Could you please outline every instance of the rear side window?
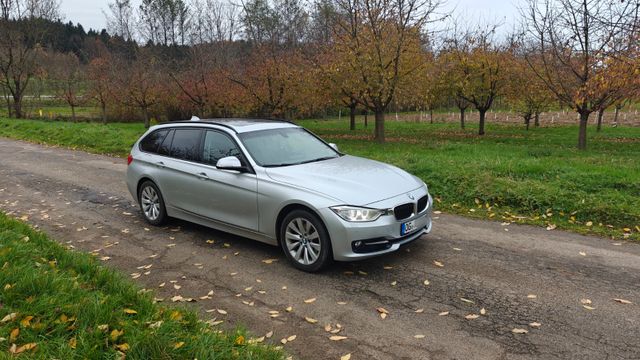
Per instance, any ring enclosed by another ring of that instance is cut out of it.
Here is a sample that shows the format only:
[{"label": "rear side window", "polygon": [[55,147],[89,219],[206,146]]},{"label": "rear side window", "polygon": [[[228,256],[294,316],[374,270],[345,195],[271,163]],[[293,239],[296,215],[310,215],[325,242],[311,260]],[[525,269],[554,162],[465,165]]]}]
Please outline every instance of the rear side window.
[{"label": "rear side window", "polygon": [[153,132],[145,137],[140,143],[140,150],[151,153],[156,153],[161,143],[162,143],[168,132],[168,130],[159,130]]},{"label": "rear side window", "polygon": [[180,159],[191,161],[199,161],[200,157],[199,151],[200,139],[202,131],[198,129],[176,129],[173,136],[173,140],[171,146],[170,156]]},{"label": "rear side window", "polygon": [[217,131],[206,131],[206,133],[203,145],[203,156],[202,161],[207,164],[210,164],[215,166],[218,160],[224,157],[235,156],[241,159],[241,155],[240,151],[234,142],[226,135]]}]

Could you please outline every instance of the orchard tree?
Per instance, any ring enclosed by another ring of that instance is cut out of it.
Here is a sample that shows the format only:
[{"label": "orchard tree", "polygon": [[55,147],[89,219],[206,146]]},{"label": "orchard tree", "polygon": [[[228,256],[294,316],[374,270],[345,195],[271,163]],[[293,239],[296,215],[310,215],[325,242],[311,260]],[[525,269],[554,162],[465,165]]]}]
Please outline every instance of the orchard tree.
[{"label": "orchard tree", "polygon": [[[637,45],[629,39],[637,39],[638,27],[638,1],[598,0],[528,0],[527,6],[523,11],[527,40],[531,47],[530,52],[540,59],[542,66],[530,66],[559,102],[574,109],[579,115],[578,148],[584,150],[587,146],[587,125],[590,114],[602,108],[609,102],[612,95],[611,89],[622,85],[614,75],[620,67],[630,66],[616,54],[629,53],[630,48]],[[633,68],[628,67],[626,71],[633,72]]]},{"label": "orchard tree", "polygon": [[72,114],[72,120],[76,122],[76,108],[84,103],[87,98],[85,91],[86,87],[86,74],[84,66],[80,64],[78,57],[72,53],[53,53],[47,55],[47,60],[50,80],[53,80],[55,92],[55,96],[59,99],[65,102],[70,106]]},{"label": "orchard tree", "polygon": [[334,46],[329,50],[342,61],[338,66],[352,73],[358,78],[359,88],[353,93],[357,101],[375,114],[374,140],[381,143],[385,141],[385,112],[394,99],[399,85],[404,79],[412,76],[421,65],[420,59],[421,51],[421,36],[424,28],[439,5],[439,2],[432,0],[336,0],[337,17],[334,35]]},{"label": "orchard tree", "polygon": [[[468,30],[460,35],[456,33],[445,42],[445,48],[447,59],[450,63],[448,70],[454,93],[462,100],[473,106],[479,113],[479,135],[485,135],[485,125],[486,113],[492,106],[496,98],[502,95],[507,81],[506,61],[510,55],[503,47],[495,43],[494,37],[495,33],[495,26],[486,26],[473,30]],[[461,125],[463,120],[461,116]]]},{"label": "orchard tree", "polygon": [[114,71],[118,71],[111,66],[111,58],[107,56],[93,59],[89,64],[87,69],[88,89],[88,96],[97,102],[101,111],[102,124],[107,124],[107,116],[106,107],[113,97],[112,93],[114,85],[113,83],[115,78]]},{"label": "orchard tree", "polygon": [[127,106],[140,108],[142,114],[145,128],[150,128],[150,117],[149,110],[161,101],[165,91],[164,86],[168,80],[161,77],[165,72],[160,63],[158,58],[148,50],[141,49],[137,54],[135,60],[127,62],[126,60],[119,60],[116,84],[116,88],[114,90],[119,102]]},{"label": "orchard tree", "polygon": [[540,126],[539,118],[541,113],[547,110],[553,103],[554,99],[553,95],[544,84],[536,75],[529,64],[539,66],[535,64],[535,59],[531,56],[528,64],[521,54],[515,54],[510,60],[508,64],[509,70],[509,78],[506,85],[505,96],[507,102],[514,110],[518,114],[523,117],[526,129],[529,130],[531,120],[534,119],[534,127]]}]

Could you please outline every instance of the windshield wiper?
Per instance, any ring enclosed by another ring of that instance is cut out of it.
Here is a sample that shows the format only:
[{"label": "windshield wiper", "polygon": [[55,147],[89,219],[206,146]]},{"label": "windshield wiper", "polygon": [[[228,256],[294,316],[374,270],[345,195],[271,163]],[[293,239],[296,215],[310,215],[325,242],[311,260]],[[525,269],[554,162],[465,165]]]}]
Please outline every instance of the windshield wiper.
[{"label": "windshield wiper", "polygon": [[267,168],[274,167],[283,167],[288,166],[299,165],[314,162],[332,159],[339,157],[337,156],[329,156],[325,157],[322,157],[310,160],[300,161],[302,162],[286,163],[274,164],[264,165],[262,166]]}]

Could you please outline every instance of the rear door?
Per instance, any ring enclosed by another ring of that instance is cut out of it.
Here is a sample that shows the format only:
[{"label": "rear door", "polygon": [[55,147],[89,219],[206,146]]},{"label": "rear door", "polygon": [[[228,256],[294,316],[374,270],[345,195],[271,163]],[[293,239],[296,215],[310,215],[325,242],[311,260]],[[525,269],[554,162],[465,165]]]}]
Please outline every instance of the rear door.
[{"label": "rear door", "polygon": [[208,129],[204,131],[201,159],[202,164],[198,173],[200,180],[193,189],[198,195],[196,200],[198,213],[208,218],[213,219],[236,226],[252,230],[258,230],[257,191],[257,176],[252,172],[242,172],[217,169],[215,165],[219,159],[229,156],[237,156],[243,165],[248,166],[247,161],[236,143],[230,136],[222,131]]},{"label": "rear door", "polygon": [[[157,178],[167,206],[192,213],[197,212],[198,208],[196,204],[200,195],[198,191],[198,186],[201,181],[198,175],[200,165],[196,162],[199,162],[201,157],[201,138],[203,133],[203,129],[194,127],[176,127],[165,139],[158,149],[159,158],[157,164],[162,170],[162,176]],[[166,142],[170,139],[170,143]]]}]

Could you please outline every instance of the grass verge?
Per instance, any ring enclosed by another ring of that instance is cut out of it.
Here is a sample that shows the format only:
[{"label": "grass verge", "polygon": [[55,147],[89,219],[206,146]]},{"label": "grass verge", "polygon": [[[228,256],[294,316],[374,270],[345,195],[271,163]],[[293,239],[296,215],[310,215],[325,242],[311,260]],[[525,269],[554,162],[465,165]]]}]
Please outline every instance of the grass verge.
[{"label": "grass verge", "polygon": [[[376,159],[396,165],[422,178],[435,196],[439,210],[485,219],[532,224],[621,239],[640,240],[640,132],[640,128],[629,127],[605,128],[599,133],[595,132],[595,127],[589,128],[588,151],[578,151],[575,147],[577,140],[577,126],[561,126],[533,128],[527,132],[523,126],[487,124],[487,135],[480,137],[475,124],[470,124],[462,131],[456,123],[417,123],[386,121],[387,143],[378,145],[371,140],[371,128],[365,129],[360,122],[356,131],[349,131],[347,121],[327,120],[304,120],[299,123],[329,141],[336,142],[345,153]],[[0,119],[0,135],[20,139],[86,150],[92,152],[125,156],[134,142],[144,130],[142,124],[96,124]]]},{"label": "grass verge", "polygon": [[0,320],[0,347],[5,355],[22,353],[34,358],[58,359],[91,358],[165,359],[282,359],[284,354],[273,348],[259,344],[249,344],[244,331],[220,332],[209,324],[198,320],[196,313],[183,308],[162,306],[153,302],[152,296],[116,272],[100,265],[88,254],[67,250],[43,234],[32,229],[27,225],[0,213]]}]

